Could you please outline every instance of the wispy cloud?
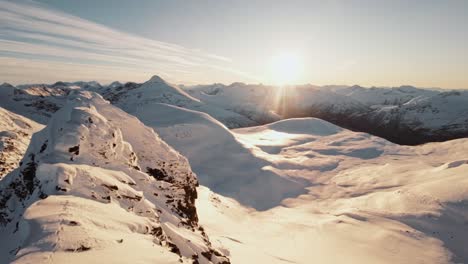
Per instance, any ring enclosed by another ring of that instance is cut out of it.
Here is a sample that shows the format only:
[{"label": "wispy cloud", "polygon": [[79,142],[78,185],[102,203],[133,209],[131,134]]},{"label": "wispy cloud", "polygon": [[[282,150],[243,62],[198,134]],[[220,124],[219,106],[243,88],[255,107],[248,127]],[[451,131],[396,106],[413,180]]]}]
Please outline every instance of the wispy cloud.
[{"label": "wispy cloud", "polygon": [[[120,79],[124,76],[133,79],[142,79],[142,73],[149,74],[159,74],[174,81],[183,81],[187,78],[195,78],[190,81],[204,81],[203,73],[207,74],[219,72],[225,75],[232,75],[249,79],[256,79],[229,66],[231,59],[201,51],[188,48],[182,46],[150,39],[117,30],[32,2],[12,2],[0,0],[0,61],[4,62],[0,66],[0,81],[20,82],[24,80],[29,80],[35,76],[39,79],[44,79],[44,70],[60,70],[62,76],[57,76],[52,80],[65,79],[84,79],[91,76],[87,74],[81,78],[80,74],[89,73],[89,68],[98,71],[93,78],[103,81],[102,76],[112,79],[113,73],[121,73],[123,68],[127,74],[116,75],[114,79]],[[27,61],[31,64],[23,66],[29,70],[22,71],[21,67],[11,67]]]}]

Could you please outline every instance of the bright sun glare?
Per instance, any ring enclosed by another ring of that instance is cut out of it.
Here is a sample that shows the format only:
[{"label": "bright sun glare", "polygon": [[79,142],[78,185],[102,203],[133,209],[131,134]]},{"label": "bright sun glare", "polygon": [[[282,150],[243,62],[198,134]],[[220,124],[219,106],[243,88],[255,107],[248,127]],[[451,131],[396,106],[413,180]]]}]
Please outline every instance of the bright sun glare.
[{"label": "bright sun glare", "polygon": [[282,53],[272,58],[271,67],[271,76],[272,82],[276,85],[282,85],[295,84],[299,81],[299,77],[301,73],[302,69],[302,63],[300,57],[295,54],[289,53]]}]

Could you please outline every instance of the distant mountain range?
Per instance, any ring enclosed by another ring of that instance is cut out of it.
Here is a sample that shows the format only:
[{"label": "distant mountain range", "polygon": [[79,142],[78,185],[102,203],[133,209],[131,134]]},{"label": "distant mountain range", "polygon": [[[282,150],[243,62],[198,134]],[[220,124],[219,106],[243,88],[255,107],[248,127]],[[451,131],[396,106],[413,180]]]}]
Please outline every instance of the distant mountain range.
[{"label": "distant mountain range", "polygon": [[16,87],[6,84],[0,86],[1,106],[44,124],[52,113],[61,108],[68,93],[74,89],[82,89],[99,93],[112,103],[130,113],[135,113],[156,104],[167,104],[206,113],[218,120],[229,128],[238,128],[264,124],[291,117],[317,117],[349,129],[373,134],[399,144],[414,145],[430,142],[449,140],[468,136],[468,91],[462,90],[421,89],[410,86],[404,86],[392,88],[365,88],[358,86],[318,86],[306,85],[282,88],[270,86],[235,83],[228,85],[219,84],[184,87],[180,88],[164,81],[156,75],[144,83],[123,83],[115,82],[107,86],[103,86],[95,82],[76,82],[72,83],[60,82],[50,85],[23,85]]},{"label": "distant mountain range", "polygon": [[365,88],[358,86],[325,86],[321,87],[308,85],[282,88],[259,85],[248,85],[240,83],[236,83],[228,86],[220,84],[188,87],[187,91],[194,97],[206,102],[240,113],[246,113],[250,116],[261,115],[274,111],[283,118],[300,117],[317,117],[349,129],[368,133],[378,136],[399,144],[414,145],[430,142],[449,140],[468,136],[468,90],[429,90],[406,86],[391,88]]}]

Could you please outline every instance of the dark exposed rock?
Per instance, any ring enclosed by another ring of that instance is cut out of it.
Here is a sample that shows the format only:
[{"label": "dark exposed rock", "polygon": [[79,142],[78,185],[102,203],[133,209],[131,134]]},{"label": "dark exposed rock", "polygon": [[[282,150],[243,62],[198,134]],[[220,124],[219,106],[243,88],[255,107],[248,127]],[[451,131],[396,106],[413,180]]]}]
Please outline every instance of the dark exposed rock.
[{"label": "dark exposed rock", "polygon": [[161,181],[165,181],[171,183],[173,183],[173,178],[168,175],[164,169],[153,168],[147,167],[147,173],[152,176],[156,179]]},{"label": "dark exposed rock", "polygon": [[134,197],[125,195],[121,195],[122,198],[132,200],[139,201],[143,198],[140,196],[136,196]]},{"label": "dark exposed rock", "polygon": [[71,220],[73,221],[69,221],[68,224],[68,225],[73,226],[77,226],[80,224],[78,222]]},{"label": "dark exposed rock", "polygon": [[118,187],[116,185],[112,185],[102,184],[102,186],[107,188],[108,189],[112,191],[114,191],[118,190]]},{"label": "dark exposed rock", "polygon": [[46,150],[48,141],[47,139],[43,144],[40,149],[40,153],[42,153]]},{"label": "dark exposed rock", "polygon": [[60,186],[56,186],[55,189],[58,191],[67,192],[67,189]]},{"label": "dark exposed rock", "polygon": [[80,247],[76,248],[65,249],[65,251],[72,252],[82,252],[87,251],[91,249],[92,248],[87,246],[81,245]]},{"label": "dark exposed rock", "polygon": [[71,153],[76,154],[74,155],[79,155],[79,145],[71,147],[70,147],[68,151]]},{"label": "dark exposed rock", "polygon": [[174,243],[168,242],[167,243],[167,244],[170,249],[170,251],[180,256],[181,255],[180,250]]},{"label": "dark exposed rock", "polygon": [[212,256],[212,252],[210,251],[205,251],[201,253],[205,258],[211,261]]},{"label": "dark exposed rock", "polygon": [[198,255],[192,255],[192,264],[199,264],[198,257]]},{"label": "dark exposed rock", "polygon": [[[34,192],[35,186],[37,183],[37,179],[35,178],[36,174],[37,165],[35,161],[35,156],[34,154],[30,154],[30,162],[27,163],[21,172],[22,177],[28,194],[32,194]],[[22,195],[23,199],[26,195]]]}]

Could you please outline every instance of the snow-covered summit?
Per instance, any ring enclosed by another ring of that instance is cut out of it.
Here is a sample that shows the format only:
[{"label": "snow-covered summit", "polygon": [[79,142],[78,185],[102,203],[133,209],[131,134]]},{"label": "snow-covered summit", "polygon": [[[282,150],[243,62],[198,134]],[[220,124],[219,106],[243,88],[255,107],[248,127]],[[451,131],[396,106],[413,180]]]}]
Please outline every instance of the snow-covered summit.
[{"label": "snow-covered summit", "polygon": [[5,177],[0,183],[0,244],[9,246],[1,247],[1,254],[18,263],[32,263],[48,257],[52,263],[77,263],[102,261],[112,263],[145,262],[168,263],[229,263],[224,250],[214,248],[199,223],[195,206],[197,180],[186,159],[162,141],[156,133],[138,120],[106,102],[101,96],[90,92],[78,92],[70,95],[67,104],[52,117],[46,128],[34,135],[20,167]]},{"label": "snow-covered summit", "polygon": [[147,82],[160,83],[166,83],[166,81],[161,78],[161,77],[157,75],[153,75]]}]

